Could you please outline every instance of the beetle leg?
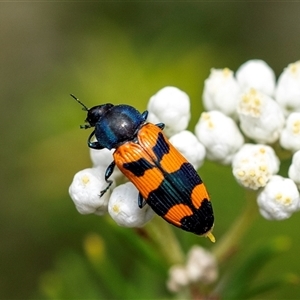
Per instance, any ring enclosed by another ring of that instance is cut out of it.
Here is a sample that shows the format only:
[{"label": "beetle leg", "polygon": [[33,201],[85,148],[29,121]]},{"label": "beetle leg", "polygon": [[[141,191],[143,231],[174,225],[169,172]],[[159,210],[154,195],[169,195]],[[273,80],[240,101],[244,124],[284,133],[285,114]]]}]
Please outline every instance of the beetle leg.
[{"label": "beetle leg", "polygon": [[145,122],[148,116],[148,111],[147,110],[142,113],[142,117],[144,120]]},{"label": "beetle leg", "polygon": [[138,195],[138,204],[139,208],[143,208],[146,204],[146,202],[140,192]]},{"label": "beetle leg", "polygon": [[114,170],[115,164],[114,160],[107,168],[105,174],[105,179],[108,183],[109,182],[108,179],[112,174]]},{"label": "beetle leg", "polygon": [[165,126],[165,124],[163,123],[159,123],[154,125],[163,130]]},{"label": "beetle leg", "polygon": [[99,150],[104,148],[99,144],[99,142],[97,141],[93,142],[91,141],[93,137],[95,134],[95,129],[90,135],[87,142],[88,146],[89,147],[93,149]]},{"label": "beetle leg", "polygon": [[109,180],[107,181],[108,185],[107,186],[104,190],[100,191],[100,197],[101,197],[105,194],[112,184],[114,182],[111,180]]},{"label": "beetle leg", "polygon": [[109,189],[113,182],[112,180],[109,180],[109,178],[112,174],[114,170],[115,164],[114,160],[107,168],[105,174],[105,180],[108,184],[108,185],[105,189],[100,192],[100,197],[102,197],[107,191]]}]

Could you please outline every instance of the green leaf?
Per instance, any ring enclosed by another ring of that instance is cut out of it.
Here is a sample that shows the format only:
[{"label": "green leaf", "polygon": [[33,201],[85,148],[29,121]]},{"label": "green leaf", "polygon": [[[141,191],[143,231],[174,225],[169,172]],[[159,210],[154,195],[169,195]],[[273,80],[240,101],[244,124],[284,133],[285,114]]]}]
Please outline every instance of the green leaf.
[{"label": "green leaf", "polygon": [[275,279],[261,284],[256,286],[248,291],[246,298],[252,298],[256,296],[261,295],[265,293],[270,292],[285,285],[299,285],[300,281],[300,277],[295,274],[285,274]]},{"label": "green leaf", "polygon": [[256,287],[255,289],[251,287],[251,285],[263,267],[268,263],[276,256],[288,250],[290,246],[291,242],[289,238],[285,237],[277,237],[277,238],[267,241],[256,248],[246,259],[243,263],[234,270],[233,270],[224,284],[222,295],[224,299],[243,299],[247,297],[247,295],[256,294],[262,293],[272,289],[276,288],[276,283],[278,283],[278,279],[270,282],[264,283],[260,286]]}]

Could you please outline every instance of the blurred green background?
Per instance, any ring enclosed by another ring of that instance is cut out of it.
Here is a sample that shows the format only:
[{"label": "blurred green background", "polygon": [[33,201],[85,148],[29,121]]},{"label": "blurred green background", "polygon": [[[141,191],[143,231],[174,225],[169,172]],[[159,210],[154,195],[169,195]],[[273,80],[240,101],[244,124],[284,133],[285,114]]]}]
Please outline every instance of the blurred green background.
[{"label": "blurred green background", "polygon": [[[88,132],[78,128],[86,117],[80,107],[68,94],[73,93],[89,107],[105,102],[130,104],[144,111],[149,98],[164,86],[173,85],[185,91],[191,97],[192,119],[189,127],[192,131],[202,110],[201,98],[203,83],[211,68],[228,67],[235,70],[248,59],[258,58],[266,61],[279,76],[284,67],[300,58],[300,3],[174,2],[122,2],[0,2],[0,81],[1,91],[0,128],[2,144],[0,152],[1,161],[0,258],[0,299],[63,298],[67,299],[86,298],[163,299],[171,296],[165,288],[168,267],[154,249],[145,245],[134,230],[117,227],[107,217],[83,216],[78,213],[68,195],[68,187],[76,172],[91,165],[86,144]],[[231,262],[234,266],[258,244],[270,237],[289,236],[292,243],[285,255],[277,257],[258,274],[257,281],[287,273],[300,273],[299,213],[290,219],[282,222],[269,222],[258,216],[253,226],[241,242],[239,259]],[[213,199],[216,221],[214,234],[218,240],[244,207],[243,191],[234,181],[229,168],[206,162],[200,171]],[[84,245],[94,238],[103,258],[101,270],[92,269],[86,258]],[[280,288],[265,297],[281,299],[300,299],[299,284]],[[194,243],[210,247],[209,241],[175,230],[185,251]],[[282,165],[281,173],[286,176],[287,163]]]}]

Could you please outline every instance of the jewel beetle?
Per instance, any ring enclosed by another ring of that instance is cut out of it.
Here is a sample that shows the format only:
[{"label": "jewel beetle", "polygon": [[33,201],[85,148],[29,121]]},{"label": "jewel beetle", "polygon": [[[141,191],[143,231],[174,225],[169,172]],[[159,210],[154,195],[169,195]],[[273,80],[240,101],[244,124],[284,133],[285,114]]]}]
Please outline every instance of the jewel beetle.
[{"label": "jewel beetle", "polygon": [[86,122],[81,128],[94,128],[88,139],[87,143],[90,148],[100,150],[106,148],[110,150],[115,149],[113,155],[114,161],[106,168],[105,179],[108,184],[106,188],[100,192],[100,197],[108,190],[112,183],[109,179],[116,164],[120,170],[136,187],[139,191],[138,204],[141,209],[146,203],[160,216],[168,222],[188,232],[207,237],[214,242],[215,238],[211,232],[214,224],[214,215],[210,199],[206,189],[200,177],[194,168],[170,142],[163,132],[164,123],[154,124],[147,122],[148,110],[141,113],[133,107],[128,105],[115,105],[108,103],[88,108],[77,98],[71,94],[74,99],[80,104],[87,113]]}]

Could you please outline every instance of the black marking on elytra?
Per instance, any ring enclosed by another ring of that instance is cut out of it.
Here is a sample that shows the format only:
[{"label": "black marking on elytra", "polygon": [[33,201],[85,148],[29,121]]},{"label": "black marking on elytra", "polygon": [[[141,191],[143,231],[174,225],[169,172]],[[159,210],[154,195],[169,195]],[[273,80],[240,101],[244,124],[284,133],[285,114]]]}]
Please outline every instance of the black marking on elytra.
[{"label": "black marking on elytra", "polygon": [[168,144],[165,140],[163,134],[160,132],[159,131],[155,146],[154,145],[152,149],[157,159],[157,162],[160,162],[165,154],[168,154],[170,150],[170,146]]},{"label": "black marking on elytra", "polygon": [[135,161],[129,163],[125,163],[123,164],[123,168],[128,170],[134,175],[138,177],[140,177],[144,175],[145,171],[146,171],[155,167],[159,167],[160,170],[165,174],[165,173],[160,167],[160,162],[163,156],[164,155],[169,153],[170,148],[166,141],[165,141],[164,137],[162,133],[158,133],[158,135],[157,140],[155,145],[152,149],[154,153],[156,158],[153,162],[153,164],[152,164],[147,160],[143,158],[141,158]]},{"label": "black marking on elytra", "polygon": [[214,223],[214,217],[211,203],[208,199],[204,199],[201,203],[201,205],[199,209],[195,211],[194,211],[193,215],[184,217],[181,220],[181,228],[184,230],[195,233],[195,234],[202,235],[208,232],[212,227]]},{"label": "black marking on elytra", "polygon": [[173,205],[185,203],[187,205],[191,208],[193,212],[197,210],[193,205],[191,197],[193,189],[198,185],[202,184],[202,180],[194,169],[191,164],[186,162],[182,164],[180,168],[176,171],[170,174],[166,173],[164,175],[164,179],[160,185],[154,190],[149,193],[147,200],[147,202],[156,213],[161,216],[164,216]]},{"label": "black marking on elytra", "polygon": [[143,158],[141,158],[137,160],[132,162],[126,163],[123,164],[123,168],[131,172],[134,176],[138,177],[142,177],[146,171],[155,167],[154,165],[153,165],[145,159]]}]

